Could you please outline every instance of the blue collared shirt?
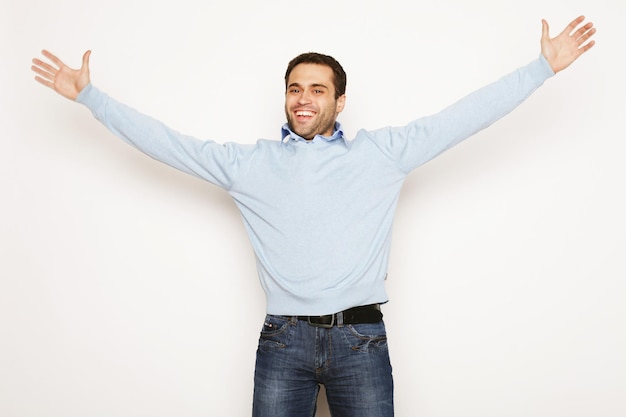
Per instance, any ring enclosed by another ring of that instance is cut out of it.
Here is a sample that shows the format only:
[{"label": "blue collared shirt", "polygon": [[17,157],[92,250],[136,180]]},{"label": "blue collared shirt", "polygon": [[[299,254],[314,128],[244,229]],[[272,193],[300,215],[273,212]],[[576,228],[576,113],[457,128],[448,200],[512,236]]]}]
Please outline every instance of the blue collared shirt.
[{"label": "blue collared shirt", "polygon": [[336,121],[333,134],[330,136],[317,135],[311,140],[307,140],[293,132],[287,123],[282,126],[281,131],[282,142],[284,143],[286,139],[297,141],[302,141],[308,143],[316,143],[322,140],[327,142],[332,141],[337,139],[341,139],[345,142],[344,134],[340,123]]}]

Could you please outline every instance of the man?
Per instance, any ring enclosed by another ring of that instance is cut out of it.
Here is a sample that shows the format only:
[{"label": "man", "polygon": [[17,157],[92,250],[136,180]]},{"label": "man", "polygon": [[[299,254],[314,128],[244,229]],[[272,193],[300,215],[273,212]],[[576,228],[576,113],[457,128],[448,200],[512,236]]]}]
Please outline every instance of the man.
[{"label": "man", "polygon": [[320,383],[325,385],[331,413],[339,417],[385,417],[393,415],[393,381],[380,305],[388,300],[384,289],[394,212],[403,181],[411,171],[510,112],[546,80],[567,67],[595,44],[590,39],[596,31],[582,16],[572,21],[559,36],[550,39],[548,24],[542,21],[541,56],[526,66],[477,91],[435,115],[413,121],[406,126],[358,132],[353,141],[346,141],[337,118],[345,106],[346,74],[333,57],[315,53],[302,54],[290,62],[285,77],[285,111],[287,120],[281,141],[259,140],[255,145],[219,144],[184,136],[99,92],[89,81],[89,51],[84,54],[81,69],[72,70],[50,52],[42,52],[52,64],[33,59],[37,81],[68,98],[85,104],[108,129],[152,157],[223,188],[232,196],[240,210],[256,256],[259,277],[267,297],[267,314],[261,331],[256,361],[253,415],[257,417],[313,416]]}]

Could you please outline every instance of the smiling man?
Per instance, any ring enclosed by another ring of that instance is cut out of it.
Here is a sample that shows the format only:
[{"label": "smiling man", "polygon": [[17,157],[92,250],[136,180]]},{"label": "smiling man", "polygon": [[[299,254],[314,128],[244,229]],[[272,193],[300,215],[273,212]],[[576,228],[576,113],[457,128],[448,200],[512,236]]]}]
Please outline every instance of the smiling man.
[{"label": "smiling man", "polygon": [[329,56],[313,53],[307,53],[300,56],[291,61],[288,67],[286,77],[286,89],[285,110],[288,124],[295,133],[307,140],[311,140],[316,135],[330,136],[334,131],[337,117],[345,105],[346,75],[338,62]]},{"label": "smiling man", "polygon": [[150,156],[221,187],[231,195],[240,210],[255,253],[259,278],[266,294],[267,306],[257,349],[253,410],[254,417],[313,417],[320,385],[324,384],[333,417],[388,417],[393,415],[393,381],[381,304],[388,302],[385,287],[394,212],[405,177],[416,168],[509,113],[554,74],[566,68],[593,45],[594,28],[581,16],[570,23],[556,38],[549,38],[547,22],[543,21],[540,57],[432,116],[421,118],[399,127],[389,127],[371,131],[360,130],[352,141],[346,139],[337,118],[345,106],[346,74],[334,57],[316,53],[301,54],[289,63],[285,77],[285,110],[287,122],[282,128],[282,140],[259,140],[255,145],[220,144],[179,134],[160,123],[108,97],[90,83],[88,51],[79,70],[71,69],[49,51],[42,52],[51,63],[33,59],[37,81],[68,98],[83,104],[111,131]]}]

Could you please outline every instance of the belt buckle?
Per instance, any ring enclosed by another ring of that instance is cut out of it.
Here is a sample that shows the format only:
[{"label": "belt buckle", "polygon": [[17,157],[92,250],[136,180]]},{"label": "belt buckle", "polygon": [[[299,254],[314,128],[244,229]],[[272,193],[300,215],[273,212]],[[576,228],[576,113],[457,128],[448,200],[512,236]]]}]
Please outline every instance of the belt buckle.
[{"label": "belt buckle", "polygon": [[[333,314],[329,316],[331,316],[331,320],[330,324],[319,323],[315,323],[311,321],[311,316],[308,316],[307,319],[308,324],[315,327],[326,328],[331,328],[334,326],[335,322],[335,315]],[[317,317],[321,318],[326,316],[317,316]]]}]

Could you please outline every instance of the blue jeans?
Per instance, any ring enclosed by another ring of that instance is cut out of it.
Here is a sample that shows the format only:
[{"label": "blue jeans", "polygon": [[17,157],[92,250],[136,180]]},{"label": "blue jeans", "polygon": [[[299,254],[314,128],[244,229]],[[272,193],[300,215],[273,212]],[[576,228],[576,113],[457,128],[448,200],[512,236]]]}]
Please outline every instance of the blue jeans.
[{"label": "blue jeans", "polygon": [[321,384],[325,386],[330,411],[333,417],[393,417],[393,382],[384,323],[368,324],[342,324],[327,328],[315,327],[294,317],[267,315],[263,326],[258,344],[254,382],[253,417],[311,417],[315,415],[317,395]]}]

